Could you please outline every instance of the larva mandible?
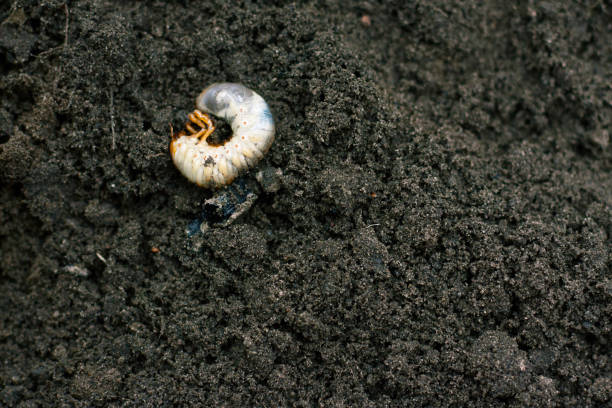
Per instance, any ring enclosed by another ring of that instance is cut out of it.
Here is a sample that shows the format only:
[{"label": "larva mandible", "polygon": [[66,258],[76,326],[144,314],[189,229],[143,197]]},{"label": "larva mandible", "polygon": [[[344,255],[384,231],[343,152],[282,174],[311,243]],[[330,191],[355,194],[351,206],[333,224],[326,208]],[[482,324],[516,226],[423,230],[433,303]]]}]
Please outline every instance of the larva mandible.
[{"label": "larva mandible", "polygon": [[[275,127],[271,112],[265,100],[251,89],[236,83],[216,83],[207,87],[196,99],[196,109],[188,117],[186,128],[189,133],[182,131],[176,135],[171,134],[170,153],[176,168],[189,180],[204,188],[217,188],[229,184],[242,172],[255,165],[269,149],[274,139]],[[207,113],[226,120],[232,128],[232,136],[221,145],[208,144],[207,139],[216,129]],[[193,124],[200,129],[194,129]]]}]

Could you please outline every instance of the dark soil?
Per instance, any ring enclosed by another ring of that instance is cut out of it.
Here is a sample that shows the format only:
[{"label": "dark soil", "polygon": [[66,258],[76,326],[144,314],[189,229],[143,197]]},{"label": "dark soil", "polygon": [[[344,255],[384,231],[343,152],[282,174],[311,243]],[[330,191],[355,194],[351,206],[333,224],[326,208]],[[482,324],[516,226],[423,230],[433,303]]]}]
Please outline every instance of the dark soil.
[{"label": "dark soil", "polygon": [[[0,3],[0,407],[87,406],[158,407],[170,406],[431,407],[598,407],[612,404],[612,83],[612,4],[608,1],[341,1],[123,1],[5,0]],[[260,93],[269,103],[277,121],[277,139],[265,159],[240,183],[258,198],[234,223],[220,222],[235,210],[232,206],[208,221],[204,203],[229,192],[210,192],[191,184],[174,168],[168,152],[169,124],[181,129],[198,93],[208,84],[221,81],[240,82]],[[280,169],[280,189],[259,187],[254,176],[262,168],[273,179]]]}]

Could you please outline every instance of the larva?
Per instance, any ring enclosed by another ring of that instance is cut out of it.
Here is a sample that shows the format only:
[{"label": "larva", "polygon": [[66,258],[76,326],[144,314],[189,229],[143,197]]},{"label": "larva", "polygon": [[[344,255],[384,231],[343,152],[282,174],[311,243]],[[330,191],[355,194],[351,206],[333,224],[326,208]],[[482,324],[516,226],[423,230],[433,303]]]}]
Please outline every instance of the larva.
[{"label": "larva", "polygon": [[[271,111],[263,98],[252,90],[238,83],[215,83],[206,88],[196,99],[196,109],[188,116],[189,120],[186,125],[187,132],[182,131],[176,135],[171,134],[170,153],[173,161],[178,170],[189,180],[204,188],[217,188],[229,184],[242,172],[254,166],[266,153],[274,140],[275,126]],[[207,139],[216,128],[207,113],[226,120],[232,128],[232,136],[221,145],[208,144]],[[194,123],[199,129],[193,128]]]}]

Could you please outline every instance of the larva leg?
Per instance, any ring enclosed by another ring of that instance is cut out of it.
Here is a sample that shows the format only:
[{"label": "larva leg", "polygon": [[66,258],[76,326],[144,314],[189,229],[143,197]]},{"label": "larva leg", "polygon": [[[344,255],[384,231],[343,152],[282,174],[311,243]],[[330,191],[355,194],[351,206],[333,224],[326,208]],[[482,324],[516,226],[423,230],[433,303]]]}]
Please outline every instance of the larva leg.
[{"label": "larva leg", "polygon": [[186,127],[192,134],[193,137],[197,137],[200,141],[206,140],[208,136],[214,132],[215,127],[212,121],[208,115],[203,113],[198,110],[194,110],[189,116],[189,120],[194,123],[200,127],[200,131],[195,131],[189,122]]}]

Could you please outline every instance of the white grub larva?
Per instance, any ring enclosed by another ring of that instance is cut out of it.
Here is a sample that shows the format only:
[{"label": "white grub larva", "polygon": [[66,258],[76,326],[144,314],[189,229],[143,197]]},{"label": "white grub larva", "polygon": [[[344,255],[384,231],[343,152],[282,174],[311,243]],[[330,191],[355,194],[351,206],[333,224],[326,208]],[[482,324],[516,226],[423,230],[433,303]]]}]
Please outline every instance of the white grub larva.
[{"label": "white grub larva", "polygon": [[[274,139],[275,127],[271,112],[266,102],[260,95],[240,84],[234,83],[215,83],[206,88],[196,99],[196,109],[188,116],[189,120],[186,125],[187,132],[183,131],[176,135],[172,134],[172,140],[170,144],[170,151],[174,164],[186,178],[204,188],[217,188],[229,184],[242,172],[255,165],[269,149]],[[226,120],[232,128],[232,136],[221,144],[211,144],[206,140],[216,128],[207,113]]]}]

